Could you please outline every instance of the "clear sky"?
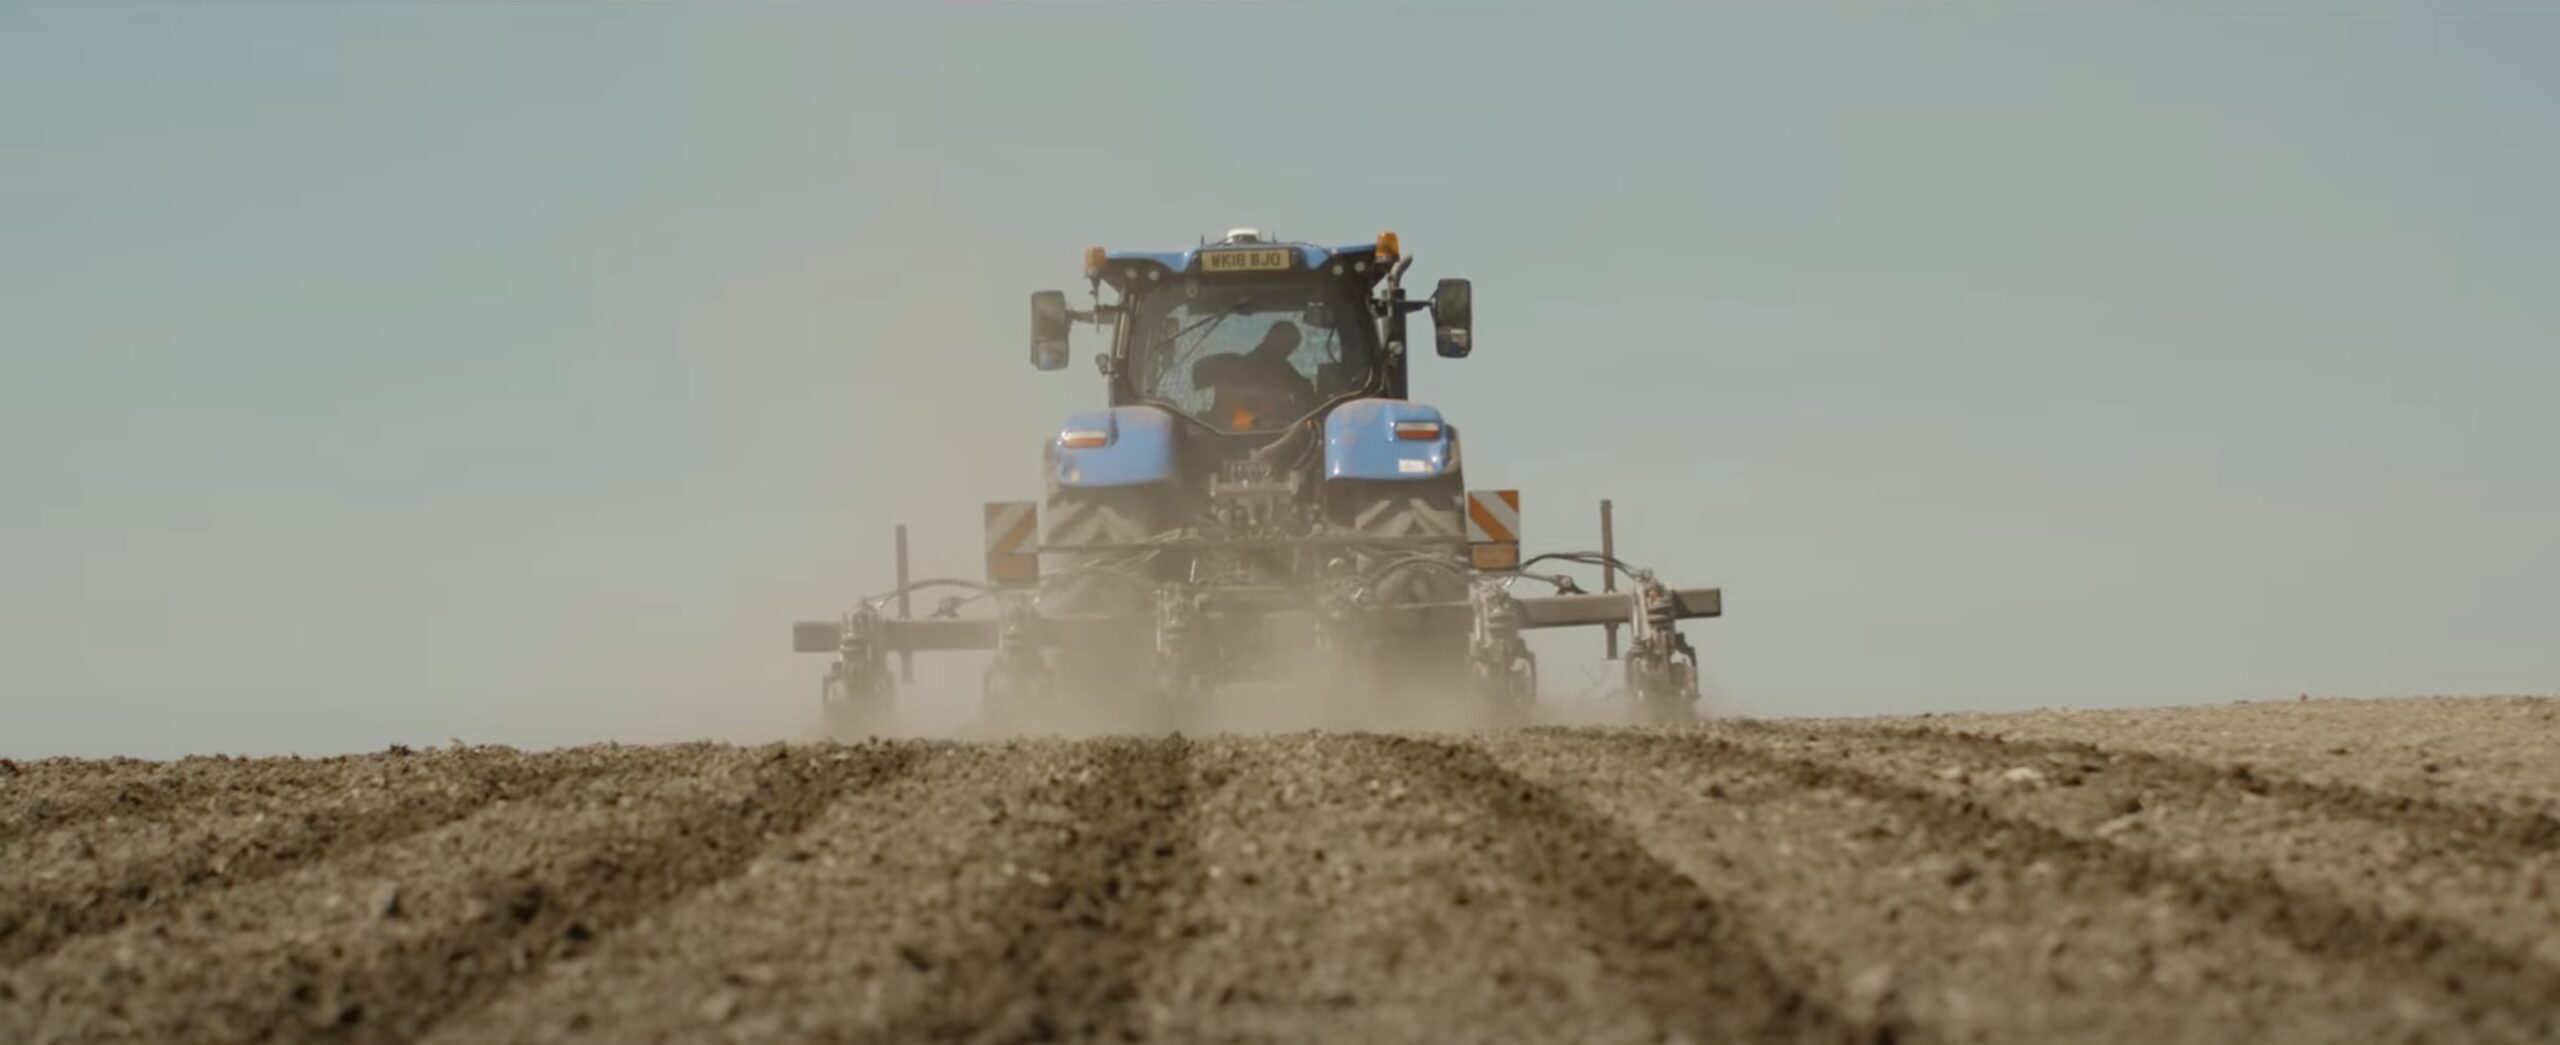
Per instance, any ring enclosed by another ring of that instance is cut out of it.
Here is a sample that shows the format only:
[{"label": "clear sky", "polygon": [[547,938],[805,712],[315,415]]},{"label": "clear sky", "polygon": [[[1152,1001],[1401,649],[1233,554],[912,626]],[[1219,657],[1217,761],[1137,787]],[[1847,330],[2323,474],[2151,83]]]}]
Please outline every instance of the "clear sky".
[{"label": "clear sky", "polygon": [[[0,755],[329,752],[460,739],[528,744],[779,734],[811,712],[820,660],[788,653],[788,626],[887,584],[890,525],[913,523],[920,569],[976,570],[976,503],[1035,494],[1039,440],[1102,389],[1088,365],[1042,374],[1024,362],[1029,291],[1075,287],[1083,247],[1176,248],[1238,224],[1328,243],[1400,231],[1421,280],[1474,279],[1480,346],[1471,360],[1419,362],[1416,387],[1466,428],[1473,484],[1522,488],[1532,543],[1585,546],[1608,495],[1629,556],[1726,591],[1730,617],[1692,627],[1721,698],[1754,713],[1811,714],[2560,689],[2560,8],[2529,4],[1448,6],[313,4],[0,5]],[[1541,642],[1565,698],[1598,666],[1590,636]]]}]

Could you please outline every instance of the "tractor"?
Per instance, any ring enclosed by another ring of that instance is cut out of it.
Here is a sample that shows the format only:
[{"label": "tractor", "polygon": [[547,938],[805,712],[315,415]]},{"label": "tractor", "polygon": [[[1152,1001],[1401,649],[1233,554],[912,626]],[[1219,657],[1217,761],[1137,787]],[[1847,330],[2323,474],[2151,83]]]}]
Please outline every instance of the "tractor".
[{"label": "tractor", "polygon": [[[1043,446],[1040,499],[984,504],[985,577],[910,579],[901,527],[895,585],[835,618],[794,625],[794,650],[834,657],[821,685],[820,708],[831,732],[852,733],[882,721],[919,651],[989,650],[981,686],[984,714],[996,720],[1079,701],[1134,698],[1175,719],[1228,693],[1361,695],[1361,699],[1463,701],[1488,724],[1526,723],[1538,698],[1537,666],[1523,632],[1556,627],[1604,627],[1631,704],[1644,722],[1684,722],[1697,714],[1697,657],[1676,622],[1722,615],[1719,588],[1678,586],[1617,558],[1605,527],[1603,549],[1521,556],[1518,491],[1468,489],[1460,426],[1411,394],[1409,316],[1428,311],[1437,355],[1465,359],[1474,349],[1470,282],[1443,278],[1426,299],[1411,299],[1401,282],[1414,261],[1393,232],[1347,247],[1280,241],[1248,227],[1180,252],[1086,251],[1087,307],[1073,308],[1063,290],[1031,294],[1029,357],[1039,371],[1067,367],[1071,331],[1087,325],[1109,339],[1094,361],[1107,387],[1106,405],[1067,418]],[[1603,570],[1603,590],[1591,591],[1556,568],[1570,564]],[[936,610],[915,617],[914,598],[944,591]],[[1518,594],[1522,580],[1549,590]]]}]

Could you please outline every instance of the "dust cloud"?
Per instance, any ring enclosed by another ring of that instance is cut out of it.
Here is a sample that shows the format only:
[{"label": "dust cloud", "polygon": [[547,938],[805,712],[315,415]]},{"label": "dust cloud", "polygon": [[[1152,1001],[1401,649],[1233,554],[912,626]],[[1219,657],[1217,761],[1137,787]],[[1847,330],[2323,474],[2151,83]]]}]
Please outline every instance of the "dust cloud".
[{"label": "dust cloud", "polygon": [[[1104,389],[1089,359],[1106,345],[1105,331],[1077,326],[1068,369],[1044,374],[1027,366],[1027,291],[1066,284],[1077,250],[1027,251],[1017,242],[952,242],[900,250],[908,263],[886,281],[796,272],[733,280],[719,306],[702,309],[678,336],[701,347],[695,365],[705,438],[720,446],[713,472],[688,478],[720,490],[686,500],[683,540],[612,557],[608,576],[565,598],[543,643],[544,660],[489,724],[462,737],[532,744],[807,741],[828,735],[819,694],[830,657],[790,651],[792,622],[831,619],[895,586],[895,532],[906,526],[913,578],[982,578],[982,504],[1039,499],[1041,447],[1067,415],[1102,404]],[[939,737],[1470,729],[1489,724],[1477,697],[1455,686],[1345,687],[1317,657],[1292,662],[1288,671],[1189,707],[1170,707],[1142,692],[1106,693],[990,715],[981,682],[992,657],[979,651],[918,653],[890,711],[862,725],[880,736]],[[1532,723],[1632,722],[1627,702],[1612,698],[1617,665],[1601,660],[1597,631],[1531,636],[1546,672]],[[958,258],[1024,258],[953,281]],[[919,594],[912,612],[930,614],[946,592]],[[964,616],[992,616],[983,599],[958,608]]]},{"label": "dust cloud", "polygon": [[[1616,664],[1599,660],[1597,631],[1533,637],[1547,646],[1589,645],[1588,659],[1603,666],[1570,676],[1543,676],[1536,704],[1509,715],[1494,707],[1461,676],[1383,679],[1338,673],[1330,660],[1312,651],[1289,651],[1261,672],[1189,699],[1171,701],[1140,687],[1053,693],[1004,707],[985,701],[980,681],[993,658],[980,653],[919,655],[914,677],[882,711],[832,735],[813,713],[794,739],[853,739],[867,736],[983,740],[1180,734],[1195,737],[1370,732],[1452,734],[1531,726],[1600,726],[1637,724],[1641,719],[1615,682]],[[1731,714],[1731,698],[1709,685],[1696,708],[1700,718]]]}]

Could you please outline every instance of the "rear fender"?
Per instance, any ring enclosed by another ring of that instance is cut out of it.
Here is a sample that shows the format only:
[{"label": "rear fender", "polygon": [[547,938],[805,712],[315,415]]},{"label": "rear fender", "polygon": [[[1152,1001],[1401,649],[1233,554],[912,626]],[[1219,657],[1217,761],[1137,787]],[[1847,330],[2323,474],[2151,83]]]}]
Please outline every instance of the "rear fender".
[{"label": "rear fender", "polygon": [[[1437,407],[1398,399],[1370,398],[1350,401],[1336,408],[1325,418],[1325,476],[1328,480],[1423,481],[1456,475],[1460,467],[1457,429],[1446,422]],[[1437,426],[1429,438],[1398,438],[1397,427]]]},{"label": "rear fender", "polygon": [[[1133,486],[1165,481],[1175,477],[1175,420],[1168,411],[1155,406],[1131,405],[1073,415],[1049,443],[1050,481],[1058,488],[1100,488]],[[1087,438],[1098,432],[1103,442],[1101,446],[1067,446],[1069,438]]]}]

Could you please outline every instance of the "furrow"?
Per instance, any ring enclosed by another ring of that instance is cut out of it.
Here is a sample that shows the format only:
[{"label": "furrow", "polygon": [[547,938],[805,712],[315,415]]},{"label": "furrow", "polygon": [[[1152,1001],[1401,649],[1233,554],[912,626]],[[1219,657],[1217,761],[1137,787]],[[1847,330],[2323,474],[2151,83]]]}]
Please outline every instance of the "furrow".
[{"label": "furrow", "polygon": [[1449,787],[1439,771],[1415,771],[1401,747],[1362,735],[1298,735],[1205,741],[1195,753],[1195,817],[1206,879],[1172,928],[1174,945],[1155,952],[1143,995],[1154,1039],[1187,1042],[1290,1042],[1310,1039],[1394,1043],[1461,1041],[1569,1041],[1614,1045],[1695,1039],[1698,1022],[1685,1004],[1649,1005],[1650,990],[1694,993],[1694,985],[1630,982],[1623,924],[1594,933],[1592,920],[1558,896],[1580,887],[1522,865],[1501,821],[1474,787]]},{"label": "furrow", "polygon": [[1133,1032],[1138,980],[1191,871],[1184,815],[1186,745],[1179,741],[1019,742],[938,747],[900,778],[849,797],[743,873],[637,922],[574,962],[553,965],[484,1008],[438,1028],[429,1043],[587,1042],[1015,1040],[1123,1037]]},{"label": "furrow", "polygon": [[911,750],[882,744],[849,750],[691,746],[652,751],[572,754],[607,765],[525,802],[493,806],[453,824],[135,918],[116,932],[83,937],[0,978],[0,1040],[402,1042],[662,904],[737,872],[771,837],[793,833],[844,790],[895,772]]},{"label": "furrow", "polygon": [[2030,859],[2067,869],[2067,888],[2102,888],[2123,895],[2156,895],[2236,929],[2281,940],[2305,958],[2380,987],[2381,993],[2341,1000],[2373,1023],[2411,1027],[2458,1027],[2467,1040],[2538,1041],[2560,1034],[2560,976],[2531,958],[2440,919],[2396,916],[2328,889],[2290,884],[2265,871],[2228,868],[2194,854],[2171,854],[2128,845],[1975,795],[1951,793],[1919,779],[1865,769],[1817,742],[1746,729],[1690,734],[1653,741],[1677,746],[1690,758],[1754,763],[1785,775],[1801,787],[1837,789],[1864,797],[1942,832],[1970,837],[1973,851],[2011,860]]},{"label": "furrow", "polygon": [[1662,1023],[1667,1034],[1693,1041],[1910,1041],[1916,1028],[1846,1013],[1815,992],[1794,966],[1767,953],[1765,937],[1688,877],[1662,861],[1605,815],[1561,791],[1512,773],[1479,748],[1407,738],[1383,737],[1371,741],[1420,789],[1444,793],[1471,806],[1470,838],[1551,909],[1575,921],[1615,991]]},{"label": "furrow", "polygon": [[91,816],[108,815],[121,805],[140,810],[172,793],[156,784],[171,771],[171,763],[133,758],[89,759],[60,757],[29,760],[0,759],[0,846],[25,835]]},{"label": "furrow", "polygon": [[2236,875],[2267,873],[2294,889],[2331,892],[2369,902],[2395,918],[2454,922],[2464,930],[2560,970],[2560,820],[2541,812],[2301,779],[2244,763],[2217,765],[2183,757],[2064,741],[2013,741],[1985,734],[1918,729],[1817,729],[1744,727],[1777,743],[1910,778],[1925,788],[1988,802],[2079,834],[2105,837],[2119,845],[2209,862]]},{"label": "furrow", "polygon": [[940,944],[917,940],[923,962],[932,967],[932,985],[869,1038],[881,1041],[998,1041],[1126,1039],[1144,1032],[1138,978],[1179,900],[1201,874],[1189,829],[1189,741],[1173,739],[1089,741],[1093,762],[1063,798],[1069,819],[1048,829],[1056,840],[981,912],[978,929]]},{"label": "furrow", "polygon": [[2244,761],[2212,762],[2171,753],[2059,739],[2013,739],[2000,734],[1950,729],[1827,726],[1813,731],[1781,724],[1755,723],[1738,727],[1778,735],[1867,738],[1943,752],[1983,764],[2056,770],[2060,775],[2092,775],[2108,768],[2172,790],[2221,797],[2272,798],[2309,814],[2356,817],[2422,836],[2430,847],[2456,847],[2481,856],[2497,857],[2501,850],[2541,851],[2560,847],[2560,817],[2542,809],[2478,796],[2440,796],[2381,790],[2342,782],[2308,779]]},{"label": "furrow", "polygon": [[15,769],[0,770],[0,848],[49,832],[91,823],[131,829],[135,824],[173,818],[217,817],[269,805],[280,799],[329,792],[400,763],[423,760],[445,768],[507,762],[525,757],[511,748],[483,747],[314,758],[248,758],[225,756],[194,756],[171,761],[124,759],[81,760],[55,759],[11,764]]},{"label": "furrow", "polygon": [[471,752],[330,762],[329,772],[282,786],[211,788],[150,820],[116,815],[80,819],[0,849],[0,968],[39,956],[78,936],[111,929],[143,910],[180,903],[199,893],[236,887],[358,847],[384,842],[451,822],[493,802],[520,799],[598,765],[569,758]]},{"label": "furrow", "polygon": [[2030,739],[2090,743],[2108,750],[2138,749],[2222,765],[2245,762],[2295,778],[2345,782],[2367,791],[2487,803],[2560,815],[2560,761],[2548,756],[2560,739],[2560,698],[2545,696],[2390,699],[2308,699],[2168,707],[1939,714],[1876,720],[1866,724],[1998,734],[2011,741]]}]

